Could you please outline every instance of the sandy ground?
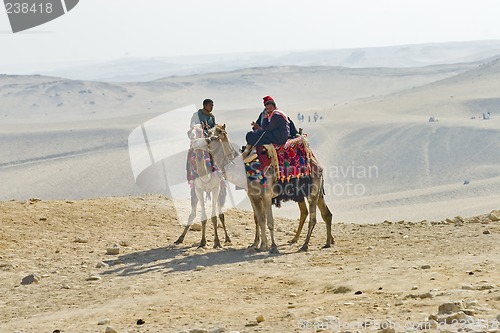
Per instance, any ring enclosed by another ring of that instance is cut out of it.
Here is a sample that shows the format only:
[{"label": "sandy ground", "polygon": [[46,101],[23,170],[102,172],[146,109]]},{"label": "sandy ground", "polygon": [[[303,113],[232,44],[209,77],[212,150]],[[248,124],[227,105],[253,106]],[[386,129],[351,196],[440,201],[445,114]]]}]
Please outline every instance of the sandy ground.
[{"label": "sandy ground", "polygon": [[[321,249],[325,241],[325,225],[321,220],[315,228],[308,253],[297,252],[301,244],[288,244],[297,225],[297,220],[277,219],[276,234],[280,254],[258,253],[246,248],[253,240],[254,227],[251,213],[235,210],[225,212],[232,243],[221,249],[212,249],[213,227],[207,227],[208,245],[206,249],[197,249],[201,233],[190,230],[183,245],[172,245],[181,232],[172,202],[161,195],[69,201],[43,201],[35,200],[0,202],[0,332],[114,332],[169,332],[334,332],[379,331],[380,326],[389,324],[396,329],[383,332],[423,331],[403,327],[428,325],[428,332],[464,331],[497,332],[500,313],[500,222],[489,212],[477,217],[450,217],[449,221],[381,221],[377,224],[337,223],[333,227],[336,243],[331,249]],[[117,243],[121,252],[117,255],[106,254],[108,248]],[[23,278],[34,273],[38,282],[22,284]],[[294,210],[295,206],[290,203],[281,209]]]}]

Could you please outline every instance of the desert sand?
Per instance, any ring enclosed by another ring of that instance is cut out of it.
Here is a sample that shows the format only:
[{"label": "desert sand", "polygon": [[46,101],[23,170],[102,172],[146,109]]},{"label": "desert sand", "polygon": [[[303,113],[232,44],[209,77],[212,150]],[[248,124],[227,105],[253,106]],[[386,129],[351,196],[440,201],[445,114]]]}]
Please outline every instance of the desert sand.
[{"label": "desert sand", "polygon": [[[190,231],[182,245],[173,245],[181,231],[171,199],[156,196],[105,198],[70,201],[45,201],[37,199],[1,202],[2,231],[0,238],[0,313],[0,332],[112,332],[111,328],[118,332],[337,332],[376,331],[395,332],[442,332],[498,332],[500,315],[500,258],[498,254],[500,239],[500,211],[474,217],[455,217],[442,221],[382,221],[376,224],[335,223],[333,230],[336,243],[331,249],[321,249],[326,237],[324,222],[316,224],[309,252],[298,252],[301,243],[288,245],[298,221],[278,218],[276,226],[280,255],[246,249],[253,240],[254,227],[251,213],[235,209],[226,212],[231,243],[220,249],[212,249],[213,228],[208,225],[208,244],[206,249],[197,248],[201,232]],[[35,282],[22,285],[23,278],[35,274]],[[117,244],[119,254],[107,254],[107,249]]]}]

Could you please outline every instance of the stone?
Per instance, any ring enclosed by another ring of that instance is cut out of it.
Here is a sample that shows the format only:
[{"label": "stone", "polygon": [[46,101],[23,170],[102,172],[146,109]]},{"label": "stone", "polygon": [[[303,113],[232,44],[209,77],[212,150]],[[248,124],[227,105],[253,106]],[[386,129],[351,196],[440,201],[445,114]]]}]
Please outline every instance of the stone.
[{"label": "stone", "polygon": [[22,279],[21,284],[22,285],[29,285],[35,283],[39,283],[41,279],[38,275],[34,274],[30,274]]},{"label": "stone", "polygon": [[490,220],[495,222],[500,221],[500,217],[496,214],[492,212],[493,213],[490,213],[488,217]]},{"label": "stone", "polygon": [[191,225],[190,230],[193,231],[201,231],[202,229],[202,225],[198,223],[195,223]]},{"label": "stone", "polygon": [[79,237],[75,239],[74,242],[76,243],[80,243],[85,244],[83,243],[88,243],[88,239],[84,238],[81,238]]},{"label": "stone", "polygon": [[265,319],[263,315],[260,315],[256,317],[256,321],[259,323],[265,321]]},{"label": "stone", "polygon": [[462,307],[461,303],[456,302],[454,303],[446,303],[439,305],[438,310],[438,314],[444,314],[455,313],[459,311]]},{"label": "stone", "polygon": [[88,281],[98,281],[102,279],[100,276],[96,276],[94,275],[89,277],[85,280]]},{"label": "stone", "polygon": [[106,253],[106,254],[111,255],[118,255],[120,251],[120,248],[118,244],[114,244],[107,248]]},{"label": "stone", "polygon": [[106,326],[105,333],[118,333],[115,329],[109,326],[107,328]]}]

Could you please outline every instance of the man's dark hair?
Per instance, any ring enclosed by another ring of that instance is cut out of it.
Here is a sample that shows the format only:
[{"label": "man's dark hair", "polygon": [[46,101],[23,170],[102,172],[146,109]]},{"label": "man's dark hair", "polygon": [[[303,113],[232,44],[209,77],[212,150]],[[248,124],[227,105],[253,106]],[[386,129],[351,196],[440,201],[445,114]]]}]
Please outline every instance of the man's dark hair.
[{"label": "man's dark hair", "polygon": [[209,99],[205,99],[203,102],[203,106],[205,106],[209,104],[213,104],[214,103],[213,100]]}]

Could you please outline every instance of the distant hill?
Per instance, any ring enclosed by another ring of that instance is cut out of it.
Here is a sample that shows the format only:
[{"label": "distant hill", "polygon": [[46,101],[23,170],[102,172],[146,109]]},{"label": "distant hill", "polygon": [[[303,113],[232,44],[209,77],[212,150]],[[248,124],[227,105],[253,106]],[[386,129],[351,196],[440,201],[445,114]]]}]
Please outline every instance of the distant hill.
[{"label": "distant hill", "polygon": [[500,55],[500,40],[496,40],[437,43],[364,48],[299,51],[258,53],[222,54],[176,57],[132,58],[126,58],[83,65],[79,64],[67,65],[63,67],[55,63],[52,67],[40,63],[36,70],[25,70],[34,66],[19,66],[11,69],[8,73],[19,74],[39,74],[83,80],[90,80],[124,82],[150,81],[155,79],[177,75],[181,76],[234,70],[255,67],[282,66],[338,66],[354,68],[379,67],[419,67],[440,64],[450,64],[468,62],[473,62]]},{"label": "distant hill", "polygon": [[425,85],[461,74],[479,66],[476,62],[448,65],[438,65],[419,68],[352,68],[321,66],[302,67],[298,66],[288,66],[251,68],[200,75],[174,76],[147,82],[127,83],[111,83],[81,80],[75,80],[36,75],[32,76],[0,75],[0,95],[2,102],[0,116],[6,120],[16,119],[21,121],[51,119],[58,114],[77,119],[94,119],[163,112],[187,105],[200,103],[203,98],[210,97],[217,101],[217,109],[236,109],[260,107],[260,100],[263,95],[272,94],[279,102],[281,107],[290,110],[297,110],[305,108],[329,108],[358,99],[380,96]]}]

